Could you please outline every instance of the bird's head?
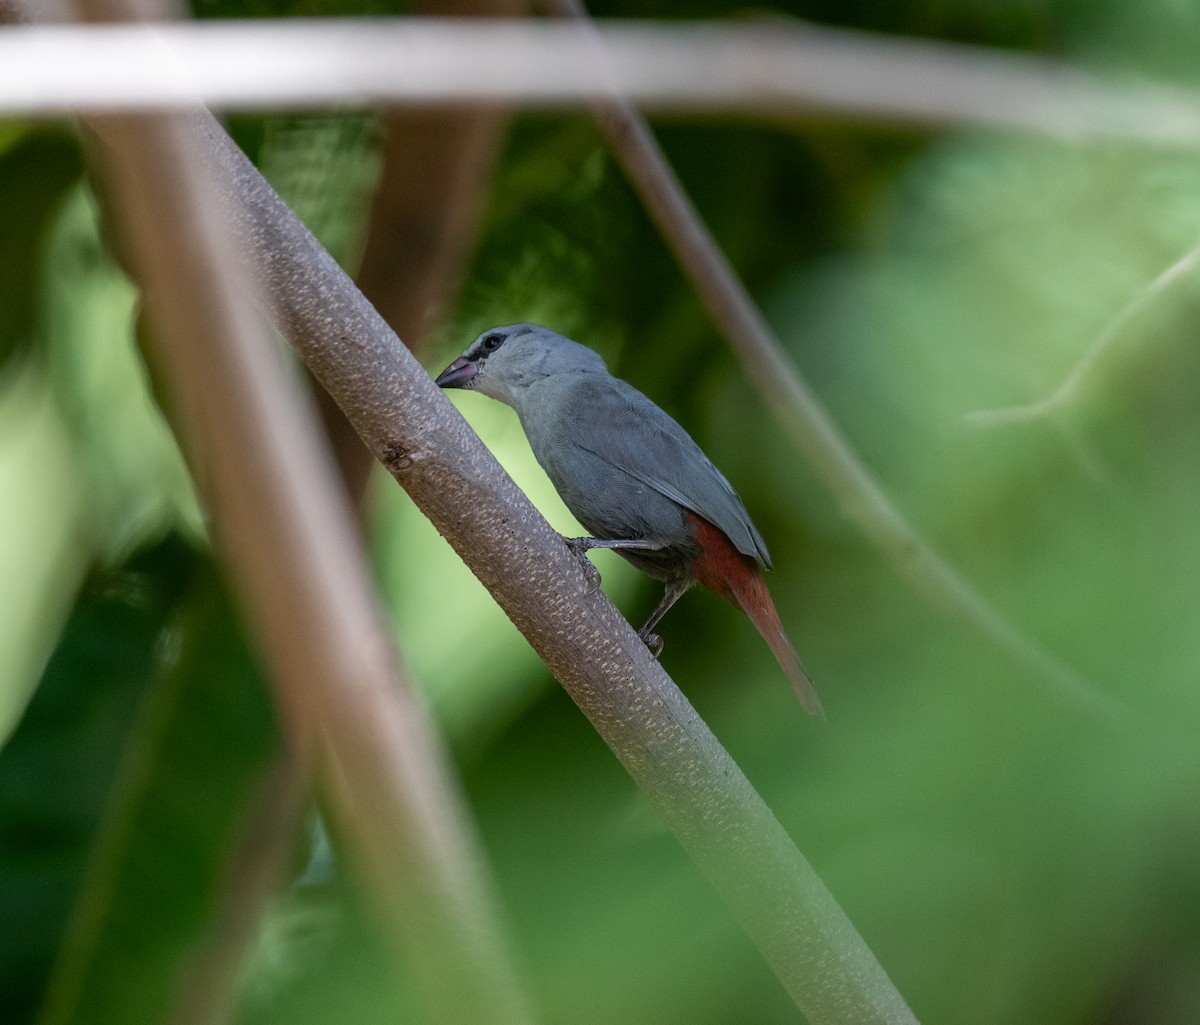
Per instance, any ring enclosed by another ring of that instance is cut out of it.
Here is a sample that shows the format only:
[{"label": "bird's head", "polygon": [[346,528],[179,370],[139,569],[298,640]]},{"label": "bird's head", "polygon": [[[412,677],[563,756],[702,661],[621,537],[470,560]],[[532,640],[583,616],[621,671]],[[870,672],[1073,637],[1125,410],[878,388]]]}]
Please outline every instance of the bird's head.
[{"label": "bird's head", "polygon": [[607,372],[602,358],[590,349],[540,325],[524,323],[485,330],[435,381],[441,388],[463,388],[477,391],[514,406],[524,389],[541,380],[558,374]]}]

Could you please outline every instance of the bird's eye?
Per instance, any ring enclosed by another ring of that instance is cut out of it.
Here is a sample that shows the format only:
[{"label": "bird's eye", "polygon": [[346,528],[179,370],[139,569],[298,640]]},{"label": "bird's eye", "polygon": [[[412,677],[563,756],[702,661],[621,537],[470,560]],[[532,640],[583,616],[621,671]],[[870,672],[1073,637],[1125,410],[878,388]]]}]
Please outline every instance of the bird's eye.
[{"label": "bird's eye", "polygon": [[495,351],[500,347],[504,340],[504,336],[497,334],[491,334],[482,340],[482,348],[485,353],[491,353]]}]

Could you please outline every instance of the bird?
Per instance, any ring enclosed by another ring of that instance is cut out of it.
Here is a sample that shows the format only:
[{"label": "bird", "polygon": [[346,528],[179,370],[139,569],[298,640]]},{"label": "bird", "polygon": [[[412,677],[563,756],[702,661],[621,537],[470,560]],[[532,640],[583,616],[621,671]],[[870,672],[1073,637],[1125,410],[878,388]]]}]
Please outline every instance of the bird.
[{"label": "bird", "polygon": [[653,630],[678,599],[697,581],[745,613],[769,646],[807,712],[824,716],[818,695],[782,625],[762,573],[772,567],[767,547],[738,494],[681,425],[639,390],[609,372],[599,353],[540,324],[521,323],[487,329],[434,380],[440,388],[473,390],[513,407],[535,456],[570,511],[592,536],[564,539],[593,575],[597,574],[584,554],[591,549],[610,549],[665,586],[664,596],[638,634],[657,658],[663,642]]}]

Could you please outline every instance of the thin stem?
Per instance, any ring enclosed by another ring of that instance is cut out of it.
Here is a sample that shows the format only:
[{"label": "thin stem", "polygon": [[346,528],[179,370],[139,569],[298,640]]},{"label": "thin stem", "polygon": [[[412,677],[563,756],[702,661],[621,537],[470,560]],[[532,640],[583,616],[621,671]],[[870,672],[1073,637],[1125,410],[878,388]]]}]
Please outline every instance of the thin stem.
[{"label": "thin stem", "polygon": [[[776,336],[713,238],[642,117],[630,102],[604,97],[594,103],[595,112],[627,174],[717,326],[731,344],[747,374],[783,429],[839,503],[845,517],[852,520],[903,576],[942,609],[972,628],[1033,674],[1054,698],[1110,721],[1120,711],[1117,703],[1061,660],[1044,650],[992,607],[985,598],[934,550],[902,516],[863,464],[800,373],[791,364]],[[579,0],[545,0],[556,14],[585,23],[589,16]]]},{"label": "thin stem", "polygon": [[1200,259],[1200,246],[1198,244],[1169,266],[1125,304],[1105,325],[1088,346],[1062,383],[1046,397],[1031,403],[974,412],[967,416],[967,421],[975,426],[994,427],[1046,418],[1062,412],[1074,402],[1097,365],[1134,319],[1175,283],[1193,271]]}]

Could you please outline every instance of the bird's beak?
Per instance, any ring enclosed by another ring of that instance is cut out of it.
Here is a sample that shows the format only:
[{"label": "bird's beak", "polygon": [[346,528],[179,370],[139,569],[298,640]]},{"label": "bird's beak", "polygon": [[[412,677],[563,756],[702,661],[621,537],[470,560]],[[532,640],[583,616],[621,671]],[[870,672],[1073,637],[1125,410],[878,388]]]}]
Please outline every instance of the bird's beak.
[{"label": "bird's beak", "polygon": [[478,371],[477,363],[461,356],[451,364],[436,378],[435,383],[442,388],[462,388],[475,377]]}]

